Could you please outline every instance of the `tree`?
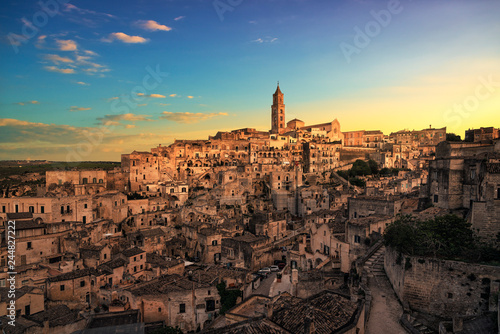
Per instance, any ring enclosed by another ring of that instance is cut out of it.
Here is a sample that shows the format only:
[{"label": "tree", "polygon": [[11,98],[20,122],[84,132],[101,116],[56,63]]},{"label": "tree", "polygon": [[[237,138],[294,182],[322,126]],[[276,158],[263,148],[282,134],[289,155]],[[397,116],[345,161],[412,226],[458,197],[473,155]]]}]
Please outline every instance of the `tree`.
[{"label": "tree", "polygon": [[353,167],[350,169],[349,174],[351,176],[371,175],[371,171],[370,167],[366,161],[359,159],[353,163]]},{"label": "tree", "polygon": [[418,256],[430,256],[454,260],[456,259],[476,262],[483,261],[489,261],[500,262],[500,249],[496,246],[480,242],[475,235],[466,219],[458,217],[454,215],[449,214],[422,221],[420,221],[411,216],[398,216],[394,223],[390,224],[386,229],[384,235],[384,243],[401,253]]},{"label": "tree", "polygon": [[150,334],[183,334],[182,330],[179,328],[177,327],[173,328],[175,327],[166,326],[168,327],[156,329],[150,332]]},{"label": "tree", "polygon": [[452,141],[456,142],[457,141],[461,141],[461,136],[459,135],[457,135],[453,133],[447,133],[446,136],[446,141]]},{"label": "tree", "polygon": [[371,159],[368,162],[369,167],[371,171],[371,174],[378,174],[379,172],[379,167],[377,162]]},{"label": "tree", "polygon": [[226,285],[224,281],[222,281],[222,282],[216,285],[219,294],[221,298],[220,297],[221,306],[220,310],[220,314],[225,314],[225,312],[235,306],[238,298],[242,295],[240,290],[236,290],[226,289]]}]

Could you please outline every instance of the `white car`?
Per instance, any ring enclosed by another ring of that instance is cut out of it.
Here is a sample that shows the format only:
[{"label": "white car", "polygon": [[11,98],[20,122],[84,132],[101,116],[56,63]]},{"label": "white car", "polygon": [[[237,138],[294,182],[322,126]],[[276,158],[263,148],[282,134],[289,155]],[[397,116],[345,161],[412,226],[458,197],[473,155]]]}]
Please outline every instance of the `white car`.
[{"label": "white car", "polygon": [[263,274],[267,275],[271,273],[271,269],[267,267],[263,268],[258,271],[260,274]]},{"label": "white car", "polygon": [[276,272],[280,271],[279,267],[276,265],[272,265],[271,267],[270,265],[270,269],[272,272]]}]

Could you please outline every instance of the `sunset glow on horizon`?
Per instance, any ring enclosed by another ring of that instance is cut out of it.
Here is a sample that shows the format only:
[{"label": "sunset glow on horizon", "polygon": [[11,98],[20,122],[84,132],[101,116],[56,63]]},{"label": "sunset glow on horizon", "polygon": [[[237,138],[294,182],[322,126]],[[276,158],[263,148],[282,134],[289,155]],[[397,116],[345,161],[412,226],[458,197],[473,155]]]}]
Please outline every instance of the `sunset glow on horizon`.
[{"label": "sunset glow on horizon", "polygon": [[307,124],[325,123],[338,118],[342,131],[381,130],[385,135],[404,129],[443,128],[463,137],[466,129],[490,126],[500,127],[500,1],[433,0],[372,0],[182,1],[124,1],[119,4],[103,1],[8,1],[0,5],[2,14],[0,54],[2,59],[0,78],[0,160],[31,159],[66,160],[69,152],[80,144],[91,142],[92,146],[80,159],[119,161],[121,154],[172,143],[176,139],[206,139],[217,132],[249,127],[264,131],[270,130],[272,97],[279,79],[286,107],[286,120],[301,119]]}]

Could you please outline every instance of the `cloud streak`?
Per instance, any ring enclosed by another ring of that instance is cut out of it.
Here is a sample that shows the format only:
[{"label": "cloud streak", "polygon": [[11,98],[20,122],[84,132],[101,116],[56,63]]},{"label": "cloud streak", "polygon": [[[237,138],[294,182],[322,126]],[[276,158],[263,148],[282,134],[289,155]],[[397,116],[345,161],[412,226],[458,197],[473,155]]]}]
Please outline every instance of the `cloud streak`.
[{"label": "cloud streak", "polygon": [[128,35],[122,32],[115,32],[110,34],[109,34],[107,38],[103,38],[102,41],[110,43],[116,40],[129,44],[139,44],[148,42],[149,40],[140,36],[134,36]]},{"label": "cloud streak", "polygon": [[153,20],[148,20],[146,21],[138,21],[137,20],[136,25],[143,29],[151,31],[169,31],[173,29],[165,25],[160,24],[157,22]]},{"label": "cloud streak", "polygon": [[149,121],[151,121],[150,117],[152,116],[148,115],[138,115],[131,113],[126,113],[128,114],[110,115],[106,115],[102,117],[97,118],[98,124],[105,125],[105,126],[114,125],[125,125],[122,123],[126,122]]},{"label": "cloud streak", "polygon": [[165,95],[157,94],[151,94],[137,93],[137,96],[143,97],[154,98],[166,98],[166,96]]},{"label": "cloud streak", "polygon": [[91,108],[85,107],[83,107],[71,106],[69,110],[70,111],[72,112],[83,111],[91,110]]},{"label": "cloud streak", "polygon": [[209,114],[201,113],[179,112],[172,112],[164,111],[160,117],[160,119],[165,119],[173,122],[190,124],[211,119],[218,117],[224,116],[228,116],[228,114],[223,112],[215,113],[207,113]]}]

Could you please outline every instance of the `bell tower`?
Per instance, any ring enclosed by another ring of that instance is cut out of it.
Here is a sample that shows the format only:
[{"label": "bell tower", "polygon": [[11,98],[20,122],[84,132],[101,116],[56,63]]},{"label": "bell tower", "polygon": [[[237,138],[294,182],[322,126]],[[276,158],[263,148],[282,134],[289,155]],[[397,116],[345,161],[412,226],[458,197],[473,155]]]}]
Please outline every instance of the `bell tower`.
[{"label": "bell tower", "polygon": [[285,128],[285,114],[284,95],[281,91],[279,85],[279,81],[277,88],[273,96],[273,105],[271,106],[272,112],[271,126],[272,125],[271,133],[280,134],[284,132]]}]

